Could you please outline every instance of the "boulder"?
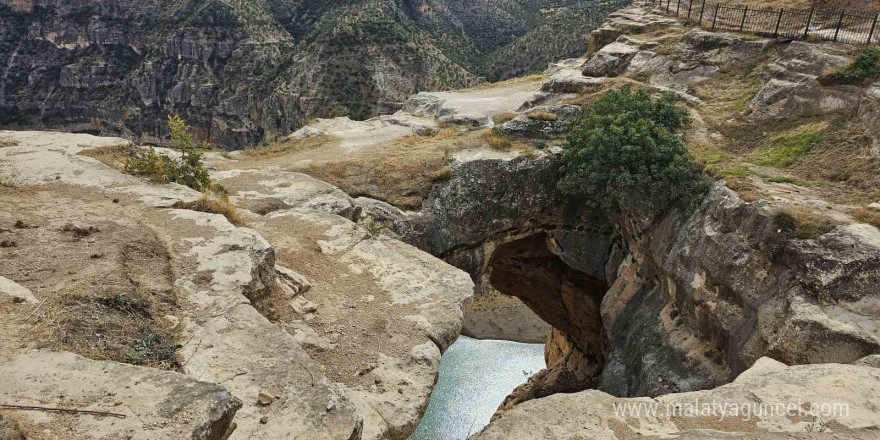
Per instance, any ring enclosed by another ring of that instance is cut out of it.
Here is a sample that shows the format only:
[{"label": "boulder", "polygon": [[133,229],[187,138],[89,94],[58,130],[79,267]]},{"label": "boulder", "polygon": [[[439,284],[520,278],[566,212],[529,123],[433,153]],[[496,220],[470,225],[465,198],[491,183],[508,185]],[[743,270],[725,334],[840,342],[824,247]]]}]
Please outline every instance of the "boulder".
[{"label": "boulder", "polygon": [[311,284],[307,278],[292,270],[276,264],[275,266],[275,270],[278,276],[279,281],[283,282],[291,287],[294,291],[296,295],[308,292],[311,288]]},{"label": "boulder", "polygon": [[660,28],[678,25],[678,19],[655,13],[639,5],[632,5],[609,14],[604,24],[590,33],[590,53],[594,53],[610,43],[614,42],[617,38],[626,33],[635,34],[643,34]]},{"label": "boulder", "polygon": [[287,139],[297,139],[302,140],[307,139],[312,137],[323,136],[327,134],[325,131],[308,125],[301,128],[290,135]]},{"label": "boulder", "polygon": [[403,236],[409,234],[411,226],[406,218],[406,214],[398,208],[388,203],[378,200],[366,197],[359,197],[353,200],[355,204],[360,210],[360,215],[368,217],[382,225],[388,228],[390,233],[397,237]]},{"label": "boulder", "polygon": [[582,93],[600,87],[606,78],[597,78],[584,76],[580,70],[564,70],[551,76],[548,80],[544,82],[541,88],[542,92],[561,94],[574,93],[572,94]]},{"label": "boulder", "polygon": [[612,77],[617,76],[625,72],[630,62],[640,50],[639,46],[635,44],[631,44],[631,40],[622,35],[618,40],[613,43],[607,45],[592,55],[584,66],[583,71],[583,76],[594,77]]},{"label": "boulder", "polygon": [[17,417],[43,436],[71,439],[103,439],[108,438],[222,440],[235,428],[234,418],[243,403],[220,385],[199,381],[176,372],[105,361],[90,360],[71,353],[34,350],[0,362],[0,372],[4,379],[0,384],[0,400],[5,405],[18,405],[109,412],[120,416],[78,415],[44,411],[16,411]]},{"label": "boulder", "polygon": [[[749,104],[751,119],[788,118],[799,116],[812,116],[859,111],[865,91],[861,87],[841,85],[837,86],[825,86],[819,83],[818,78],[829,70],[845,67],[850,63],[850,59],[840,46],[830,43],[817,43],[794,41],[785,50],[780,58],[767,65],[761,73],[766,83]],[[869,107],[866,112],[873,115]],[[862,116],[869,120],[872,116]]]},{"label": "boulder", "polygon": [[869,366],[875,368],[880,368],[880,354],[873,355],[867,356],[854,362],[853,365]]},{"label": "boulder", "polygon": [[301,211],[320,211],[333,213],[349,219],[356,219],[357,211],[350,196],[334,186],[301,173],[272,170],[249,169],[213,172],[211,177],[229,192],[231,201],[238,207],[263,215],[269,215],[290,210]]},{"label": "boulder", "polygon": [[520,115],[498,127],[497,131],[502,134],[510,136],[516,136],[536,139],[548,139],[565,136],[568,132],[574,119],[580,112],[580,106],[572,105],[553,105],[536,107],[525,111]]},{"label": "boulder", "polygon": [[36,304],[38,301],[31,291],[23,286],[7,278],[0,276],[0,295],[6,295],[12,297],[14,301],[25,302],[31,304]]},{"label": "boulder", "polygon": [[779,42],[773,39],[757,38],[722,32],[713,32],[700,29],[693,29],[685,34],[681,40],[684,46],[681,54],[684,59],[697,60],[705,63],[719,66],[738,60],[758,57]]}]

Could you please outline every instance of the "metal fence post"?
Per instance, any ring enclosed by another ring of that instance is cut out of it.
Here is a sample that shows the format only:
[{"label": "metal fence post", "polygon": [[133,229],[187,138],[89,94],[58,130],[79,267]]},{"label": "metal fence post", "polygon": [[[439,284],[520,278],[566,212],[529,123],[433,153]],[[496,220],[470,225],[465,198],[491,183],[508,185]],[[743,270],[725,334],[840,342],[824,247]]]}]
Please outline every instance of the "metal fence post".
[{"label": "metal fence post", "polygon": [[710,28],[714,31],[716,28],[717,18],[719,10],[719,4],[716,4],[715,7],[712,25],[712,28]]},{"label": "metal fence post", "polygon": [[748,11],[748,6],[744,6],[746,7],[743,10],[743,16],[741,22],[740,31],[741,33],[744,29],[744,26],[746,19]]},{"label": "metal fence post", "polygon": [[775,28],[774,34],[774,38],[778,38],[779,34],[779,31],[783,15],[784,8],[780,8],[779,14]]},{"label": "metal fence post", "polygon": [[875,17],[873,21],[871,29],[868,37],[867,44],[871,44],[873,37],[875,31],[878,23],[879,20],[880,22],[880,13],[878,13]]},{"label": "metal fence post", "polygon": [[841,10],[834,37],[834,42],[838,41],[838,38],[839,34],[842,24],[842,22],[844,18],[844,10]]},{"label": "metal fence post", "polygon": [[702,3],[699,19],[699,21],[698,23],[701,28],[706,5],[706,0],[703,0]]},{"label": "metal fence post", "polygon": [[691,12],[692,12],[693,0],[689,0],[688,10],[687,14],[686,23],[690,24]]},{"label": "metal fence post", "polygon": [[811,24],[812,24],[812,20],[814,13],[815,8],[811,8],[810,11],[806,25],[803,37],[804,40],[808,39],[808,36]]}]

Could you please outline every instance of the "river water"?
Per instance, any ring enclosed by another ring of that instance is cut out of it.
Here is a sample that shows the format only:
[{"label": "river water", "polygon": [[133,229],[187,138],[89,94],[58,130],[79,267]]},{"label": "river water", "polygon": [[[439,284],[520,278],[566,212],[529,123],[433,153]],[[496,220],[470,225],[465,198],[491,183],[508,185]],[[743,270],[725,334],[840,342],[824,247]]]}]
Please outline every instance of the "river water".
[{"label": "river water", "polygon": [[408,440],[464,440],[471,434],[478,432],[488,424],[492,415],[507,395],[517,386],[523,383],[532,375],[545,367],[543,344],[530,344],[493,340],[478,340],[461,335],[442,357],[438,382],[432,394],[426,413],[416,431]]}]

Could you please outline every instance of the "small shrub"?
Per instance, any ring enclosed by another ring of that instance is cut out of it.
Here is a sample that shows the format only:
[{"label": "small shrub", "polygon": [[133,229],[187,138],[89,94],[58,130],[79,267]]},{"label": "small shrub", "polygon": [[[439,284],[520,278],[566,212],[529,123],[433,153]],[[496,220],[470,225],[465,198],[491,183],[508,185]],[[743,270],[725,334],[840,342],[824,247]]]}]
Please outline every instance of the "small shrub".
[{"label": "small shrub", "polygon": [[170,147],[181,152],[181,159],[174,159],[157,153],[153,148],[145,149],[133,145],[129,147],[128,159],[123,170],[135,175],[145,176],[160,182],[176,182],[202,192],[209,187],[211,183],[209,173],[202,162],[202,155],[209,146],[206,144],[196,145],[191,129],[179,116],[169,116],[168,125],[172,133],[170,143]]},{"label": "small shrub", "polygon": [[108,307],[121,311],[132,313],[141,309],[141,306],[136,304],[135,301],[124,294],[113,290],[110,290],[103,292],[101,302]]},{"label": "small shrub", "polygon": [[132,364],[148,366],[164,370],[175,370],[179,368],[178,361],[177,352],[182,346],[171,342],[173,339],[173,335],[169,333],[159,333],[152,331],[149,327],[140,328],[136,337],[129,342],[126,352],[127,361]]},{"label": "small shrub", "polygon": [[700,170],[693,161],[678,131],[691,123],[687,112],[676,107],[676,98],[671,94],[654,101],[645,91],[632,92],[628,86],[618,90],[609,91],[594,104],[584,109],[580,117],[574,122],[567,139],[568,143],[562,154],[563,174],[558,187],[569,195],[585,195],[590,203],[608,208],[618,207],[636,210],[646,214],[677,200],[694,200],[708,188]]},{"label": "small shrub", "polygon": [[350,115],[351,111],[345,106],[341,104],[336,104],[330,111],[327,116],[330,118],[346,117]]},{"label": "small shrub", "polygon": [[171,182],[176,166],[176,161],[167,156],[158,154],[153,148],[145,149],[139,146],[131,145],[128,150],[128,157],[125,164],[124,171],[133,175],[144,176],[158,182],[165,183]]},{"label": "small shrub", "polygon": [[878,74],[878,64],[880,64],[880,48],[874,47],[862,49],[862,51],[850,65],[829,74],[821,76],[819,80],[822,85],[855,85],[864,83],[866,80],[872,78]]},{"label": "small shrub", "polygon": [[857,221],[875,226],[875,227],[880,228],[880,211],[865,207],[859,207],[854,210],[853,216]]},{"label": "small shrub", "polygon": [[376,238],[381,235],[386,235],[390,233],[390,229],[381,222],[376,220],[370,216],[363,215],[358,218],[357,223],[359,226],[366,230],[370,238]]},{"label": "small shrub", "polygon": [[0,138],[0,148],[10,147],[19,146],[18,142],[10,139]]},{"label": "small shrub", "polygon": [[527,114],[528,118],[533,120],[546,121],[554,121],[558,120],[558,116],[556,113],[544,111],[536,111]]}]

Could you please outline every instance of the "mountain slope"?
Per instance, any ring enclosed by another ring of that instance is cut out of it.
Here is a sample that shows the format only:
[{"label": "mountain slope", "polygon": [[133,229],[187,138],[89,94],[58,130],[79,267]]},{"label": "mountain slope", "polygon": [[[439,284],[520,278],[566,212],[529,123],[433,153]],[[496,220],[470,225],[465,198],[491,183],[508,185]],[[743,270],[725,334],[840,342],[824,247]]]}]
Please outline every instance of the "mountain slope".
[{"label": "mountain slope", "polygon": [[151,0],[104,0],[71,2],[64,0],[0,0],[0,125],[8,127],[43,127],[104,132],[158,144],[167,134],[163,123],[168,114],[179,114],[200,131],[202,137],[228,148],[240,148],[291,132],[313,117],[348,115],[358,120],[396,109],[398,103],[417,91],[459,88],[475,84],[479,75],[499,79],[544,68],[548,61],[584,52],[587,31],[626,0],[600,5],[591,0]]}]

